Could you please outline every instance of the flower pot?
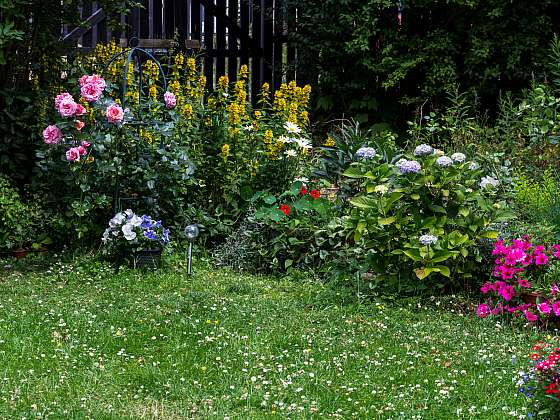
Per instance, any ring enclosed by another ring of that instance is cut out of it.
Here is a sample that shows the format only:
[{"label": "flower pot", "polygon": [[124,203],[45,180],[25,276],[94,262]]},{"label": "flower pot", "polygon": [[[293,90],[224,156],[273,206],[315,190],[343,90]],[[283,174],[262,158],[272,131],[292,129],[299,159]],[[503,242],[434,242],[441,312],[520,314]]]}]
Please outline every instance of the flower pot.
[{"label": "flower pot", "polygon": [[540,303],[546,300],[546,296],[543,294],[536,292],[529,292],[521,294],[521,299],[522,299],[524,303],[536,305],[538,303]]},{"label": "flower pot", "polygon": [[29,251],[25,249],[20,249],[13,251],[13,254],[16,259],[22,259],[27,255]]},{"label": "flower pot", "polygon": [[141,268],[155,269],[159,266],[161,259],[161,249],[146,249],[137,251],[133,255],[133,267],[143,269]]}]

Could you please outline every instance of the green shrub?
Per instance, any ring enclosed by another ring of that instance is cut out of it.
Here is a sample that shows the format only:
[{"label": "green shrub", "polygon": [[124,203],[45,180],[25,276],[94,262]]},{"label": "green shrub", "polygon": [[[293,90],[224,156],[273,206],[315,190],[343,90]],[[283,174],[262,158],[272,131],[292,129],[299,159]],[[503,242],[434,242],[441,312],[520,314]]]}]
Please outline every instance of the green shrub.
[{"label": "green shrub", "polygon": [[418,288],[454,286],[473,277],[482,258],[477,247],[481,238],[495,238],[498,233],[490,229],[490,223],[506,220],[510,215],[505,202],[497,201],[496,190],[497,180],[485,175],[475,162],[467,161],[465,155],[456,152],[449,157],[427,145],[419,145],[413,154],[405,154],[402,159],[389,161],[383,158],[384,154],[380,153],[365,155],[345,172],[346,176],[360,181],[360,192],[349,201],[354,208],[347,218],[347,226],[357,248],[361,249],[362,259],[378,281],[389,285],[397,282],[403,289],[413,290]]}]

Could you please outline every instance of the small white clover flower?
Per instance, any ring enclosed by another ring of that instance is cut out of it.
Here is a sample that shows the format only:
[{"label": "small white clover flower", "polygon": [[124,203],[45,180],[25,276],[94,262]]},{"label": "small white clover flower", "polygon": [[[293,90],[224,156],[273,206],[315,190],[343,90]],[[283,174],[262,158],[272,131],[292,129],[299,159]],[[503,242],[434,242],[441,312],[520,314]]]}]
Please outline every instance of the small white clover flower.
[{"label": "small white clover flower", "polygon": [[471,162],[469,165],[469,169],[471,170],[475,170],[479,169],[479,165],[475,162]]},{"label": "small white clover flower", "polygon": [[376,153],[376,150],[372,147],[361,147],[356,151],[355,156],[359,157],[366,160],[375,157]]},{"label": "small white clover flower", "polygon": [[466,159],[466,158],[465,154],[457,152],[452,154],[451,157],[452,160],[457,163],[463,163]]},{"label": "small white clover flower", "polygon": [[446,156],[441,156],[437,158],[436,162],[439,166],[446,167],[450,166],[453,164],[453,160],[450,158]]},{"label": "small white clover flower", "polygon": [[486,176],[481,179],[480,184],[479,184],[481,188],[486,188],[489,186],[493,187],[494,188],[498,186],[499,184],[499,180],[489,176]]},{"label": "small white clover flower", "polygon": [[434,149],[430,146],[426,144],[420,144],[415,148],[414,153],[415,156],[420,156],[429,155],[433,153]]},{"label": "small white clover flower", "polygon": [[423,245],[431,245],[436,243],[438,239],[436,236],[430,234],[426,234],[419,237],[419,242]]}]

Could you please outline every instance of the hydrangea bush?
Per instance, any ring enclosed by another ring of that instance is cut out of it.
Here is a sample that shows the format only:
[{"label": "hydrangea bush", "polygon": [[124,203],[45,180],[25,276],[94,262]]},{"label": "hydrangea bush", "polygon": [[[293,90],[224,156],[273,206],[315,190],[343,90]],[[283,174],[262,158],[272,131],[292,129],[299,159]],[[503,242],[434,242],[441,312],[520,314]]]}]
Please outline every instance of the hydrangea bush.
[{"label": "hydrangea bush", "polygon": [[358,183],[360,192],[350,200],[353,209],[346,221],[349,233],[357,247],[362,250],[363,270],[373,271],[379,281],[397,281],[401,287],[415,288],[427,282],[418,282],[429,279],[431,285],[440,287],[472,277],[481,258],[477,245],[482,238],[495,238],[498,234],[489,228],[491,223],[507,219],[510,215],[504,202],[498,201],[496,187],[499,182],[489,182],[476,162],[468,160],[464,153],[454,152],[448,156],[442,151],[424,143],[415,147],[412,153],[397,156],[391,161],[384,159],[382,153],[367,159],[360,158],[345,172],[345,176],[353,179]]}]

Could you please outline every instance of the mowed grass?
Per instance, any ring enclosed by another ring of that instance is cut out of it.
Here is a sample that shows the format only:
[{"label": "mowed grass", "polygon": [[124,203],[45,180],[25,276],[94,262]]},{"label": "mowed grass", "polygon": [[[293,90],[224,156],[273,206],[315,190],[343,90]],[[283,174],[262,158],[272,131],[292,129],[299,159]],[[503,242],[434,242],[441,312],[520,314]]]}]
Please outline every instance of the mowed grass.
[{"label": "mowed grass", "polygon": [[344,305],[337,302],[336,294],[320,284],[309,281],[250,276],[199,266],[191,278],[180,271],[162,270],[151,273],[123,270],[117,273],[99,264],[77,266],[57,263],[44,273],[0,272],[0,418],[180,419],[185,418],[389,418],[416,419],[483,418],[491,419],[526,418],[528,401],[517,393],[512,379],[526,367],[531,344],[544,336],[533,330],[520,330],[488,320],[474,320],[470,309],[450,299],[431,298],[422,303]]}]

